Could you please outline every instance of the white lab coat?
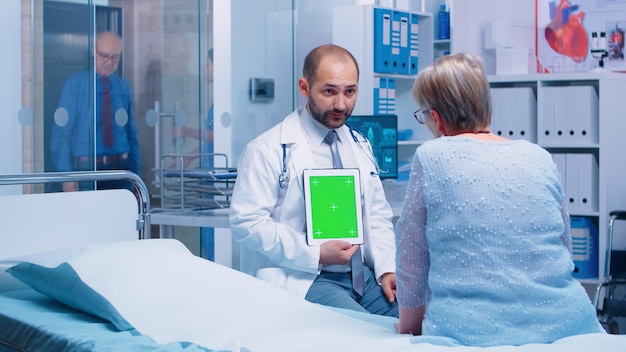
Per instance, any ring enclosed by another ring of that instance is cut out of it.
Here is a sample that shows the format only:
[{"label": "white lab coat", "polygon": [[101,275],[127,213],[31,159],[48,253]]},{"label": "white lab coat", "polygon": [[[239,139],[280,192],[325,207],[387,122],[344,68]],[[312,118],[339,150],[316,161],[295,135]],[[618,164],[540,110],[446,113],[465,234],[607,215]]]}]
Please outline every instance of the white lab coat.
[{"label": "white lab coat", "polygon": [[[230,220],[233,239],[241,245],[241,270],[249,274],[303,297],[320,271],[319,256],[319,246],[307,246],[302,173],[304,169],[315,167],[306,136],[301,124],[299,115],[304,106],[289,114],[284,120],[249,143],[245,148],[239,160],[238,171],[230,207]],[[380,179],[371,173],[377,170],[364,151],[371,154],[367,145],[359,147],[350,134],[349,128],[345,125],[337,131],[341,140],[348,142],[358,165],[348,165],[344,162],[344,167],[359,167],[362,193],[365,243],[362,247],[365,262],[374,272],[377,278],[387,272],[395,272],[395,241],[392,221],[392,210],[386,200]],[[283,150],[281,144],[286,144],[288,174],[290,179],[286,189],[280,189],[278,179],[283,167]]]}]

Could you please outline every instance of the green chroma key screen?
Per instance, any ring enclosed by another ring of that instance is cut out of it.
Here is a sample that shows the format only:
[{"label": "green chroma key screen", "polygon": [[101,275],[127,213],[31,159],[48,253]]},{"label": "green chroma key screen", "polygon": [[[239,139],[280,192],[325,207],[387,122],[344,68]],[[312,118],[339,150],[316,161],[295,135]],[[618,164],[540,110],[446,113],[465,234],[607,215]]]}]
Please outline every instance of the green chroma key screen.
[{"label": "green chroma key screen", "polygon": [[358,237],[358,228],[355,187],[354,184],[355,181],[354,176],[317,176],[309,178],[312,225],[313,232],[312,237],[315,239],[331,239],[354,238]]}]

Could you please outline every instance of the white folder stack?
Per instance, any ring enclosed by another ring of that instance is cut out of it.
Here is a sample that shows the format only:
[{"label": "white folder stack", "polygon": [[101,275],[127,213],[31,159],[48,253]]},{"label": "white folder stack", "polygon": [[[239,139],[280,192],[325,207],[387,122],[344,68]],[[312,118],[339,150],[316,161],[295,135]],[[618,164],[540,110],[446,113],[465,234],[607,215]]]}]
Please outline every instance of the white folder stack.
[{"label": "white folder stack", "polygon": [[599,113],[598,94],[593,86],[550,86],[542,88],[541,97],[539,102],[541,111],[538,123],[538,142],[545,146],[552,146],[585,145],[595,144],[599,143],[598,120]]},{"label": "white folder stack", "polygon": [[491,131],[496,134],[513,139],[524,139],[532,142],[536,142],[536,131],[537,111],[536,107],[537,101],[534,91],[529,87],[500,87],[491,89],[493,104]]},{"label": "white folder stack", "polygon": [[554,153],[553,158],[562,177],[562,182],[565,188],[565,193],[567,201],[567,205],[569,213],[589,213],[598,211],[598,189],[596,186],[598,182],[598,163],[595,155],[590,153]]}]

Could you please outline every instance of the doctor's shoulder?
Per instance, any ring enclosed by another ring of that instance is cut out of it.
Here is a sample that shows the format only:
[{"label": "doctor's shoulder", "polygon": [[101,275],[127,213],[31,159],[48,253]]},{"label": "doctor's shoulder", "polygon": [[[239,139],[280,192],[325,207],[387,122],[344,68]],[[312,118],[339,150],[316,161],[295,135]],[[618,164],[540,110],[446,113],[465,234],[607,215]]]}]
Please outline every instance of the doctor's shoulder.
[{"label": "doctor's shoulder", "polygon": [[262,155],[268,155],[274,153],[280,149],[280,131],[275,129],[276,126],[272,128],[263,132],[247,143],[242,151],[242,155],[253,155],[259,157]]}]

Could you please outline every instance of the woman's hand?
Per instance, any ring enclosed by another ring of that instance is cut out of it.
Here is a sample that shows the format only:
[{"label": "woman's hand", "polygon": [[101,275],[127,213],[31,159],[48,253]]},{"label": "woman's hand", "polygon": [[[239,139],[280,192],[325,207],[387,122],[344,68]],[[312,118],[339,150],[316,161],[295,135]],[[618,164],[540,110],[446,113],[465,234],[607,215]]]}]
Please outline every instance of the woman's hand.
[{"label": "woman's hand", "polygon": [[399,321],[396,323],[394,325],[398,333],[403,334],[422,335],[422,324],[425,312],[425,304],[415,308],[406,308],[399,305]]}]

